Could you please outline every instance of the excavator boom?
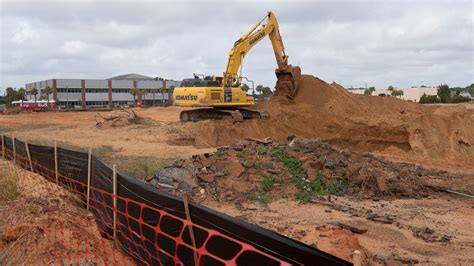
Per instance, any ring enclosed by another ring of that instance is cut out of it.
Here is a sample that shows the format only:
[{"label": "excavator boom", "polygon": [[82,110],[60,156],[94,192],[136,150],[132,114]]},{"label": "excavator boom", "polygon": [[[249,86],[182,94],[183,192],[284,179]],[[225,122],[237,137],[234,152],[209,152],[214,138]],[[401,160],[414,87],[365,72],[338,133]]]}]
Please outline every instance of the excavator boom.
[{"label": "excavator boom", "polygon": [[[297,92],[298,82],[301,75],[301,71],[299,67],[294,67],[288,64],[288,57],[285,53],[284,45],[282,39],[279,29],[279,25],[275,16],[272,12],[268,12],[265,18],[258,22],[245,34],[235,42],[234,46],[229,53],[228,61],[224,75],[225,86],[232,86],[237,82],[239,82],[239,77],[238,72],[241,67],[242,62],[247,53],[266,36],[268,36],[271,42],[275,56],[278,68],[275,71],[278,78],[276,95],[285,95],[290,98],[293,98]],[[267,23],[262,25],[262,21],[267,19]]]}]

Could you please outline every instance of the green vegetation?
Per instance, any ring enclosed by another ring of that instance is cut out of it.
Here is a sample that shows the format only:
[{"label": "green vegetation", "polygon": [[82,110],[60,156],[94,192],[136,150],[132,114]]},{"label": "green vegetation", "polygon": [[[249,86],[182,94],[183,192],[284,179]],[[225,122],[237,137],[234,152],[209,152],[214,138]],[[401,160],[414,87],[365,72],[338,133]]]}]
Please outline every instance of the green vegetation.
[{"label": "green vegetation", "polygon": [[224,177],[230,176],[229,175],[230,173],[228,169],[224,169],[222,172]]},{"label": "green vegetation", "polygon": [[455,95],[451,97],[451,101],[449,102],[454,103],[459,103],[468,102],[472,100],[468,97],[463,96],[459,95]]},{"label": "green vegetation", "polygon": [[261,170],[273,168],[273,164],[268,162],[262,162],[258,161],[260,162],[256,162],[255,161],[254,166],[257,171],[258,172],[262,171]]},{"label": "green vegetation", "polygon": [[13,172],[4,165],[1,165],[0,182],[0,202],[7,202],[13,200],[15,200],[20,194],[18,184],[18,174]]},{"label": "green vegetation", "polygon": [[248,192],[244,195],[247,200],[260,202],[260,203],[264,204],[268,204],[271,200],[270,196],[266,194],[257,194],[253,192]]},{"label": "green vegetation", "polygon": [[245,158],[249,155],[247,151],[239,151],[235,154],[237,154],[237,156],[241,158]]},{"label": "green vegetation", "polygon": [[48,103],[50,99],[50,95],[52,92],[52,88],[49,86],[48,86],[46,87],[45,88],[41,90],[41,94],[44,96],[46,95]]},{"label": "green vegetation", "polygon": [[22,95],[15,89],[11,87],[7,87],[5,91],[5,95],[3,98],[4,103],[5,103],[8,105],[6,106],[10,106],[12,101],[16,101],[22,99]]},{"label": "green vegetation", "polygon": [[134,99],[134,104],[136,107],[137,102],[136,104],[136,100],[140,93],[141,93],[139,89],[137,88],[131,88],[129,92],[133,97]]},{"label": "green vegetation", "polygon": [[263,146],[258,150],[258,154],[261,155],[267,155],[269,150],[269,148],[265,146]]},{"label": "green vegetation", "polygon": [[284,147],[278,147],[272,150],[272,156],[276,159],[284,163],[292,175],[291,178],[292,182],[294,183],[298,190],[296,197],[296,199],[303,203],[309,203],[313,195],[325,195],[337,193],[338,189],[332,185],[328,185],[323,182],[321,173],[318,172],[316,179],[311,181],[307,179],[304,175],[302,168],[303,164],[301,160],[295,158],[291,158],[287,153]]},{"label": "green vegetation", "polygon": [[273,94],[272,90],[268,87],[261,85],[259,85],[254,89],[258,92],[259,96],[258,94],[259,101],[269,100],[273,95]]},{"label": "green vegetation", "polygon": [[30,91],[30,94],[34,96],[34,100],[36,103],[37,99],[37,94],[39,93],[37,89],[36,88],[32,88]]},{"label": "green vegetation", "polygon": [[427,95],[424,93],[420,98],[419,103],[423,104],[430,103],[440,103],[440,100],[437,95]]},{"label": "green vegetation", "polygon": [[272,189],[274,184],[276,181],[275,177],[271,176],[265,175],[262,181],[261,186],[261,190],[264,192],[268,192]]},{"label": "green vegetation", "polygon": [[140,177],[145,178],[153,176],[157,173],[156,172],[160,170],[162,166],[163,165],[154,160],[150,158],[145,158],[145,159],[140,165]]},{"label": "green vegetation", "polygon": [[293,180],[299,191],[296,196],[299,201],[303,203],[309,203],[312,196],[316,194],[319,195],[326,195],[335,194],[337,191],[336,187],[332,186],[327,186],[323,184],[322,177],[321,173],[318,173],[315,179],[311,181],[305,178],[293,177]]},{"label": "green vegetation", "polygon": [[241,203],[238,202],[237,201],[234,205],[236,209],[240,211],[243,210],[243,207]]},{"label": "green vegetation", "polygon": [[220,157],[221,157],[227,154],[227,151],[222,149],[217,150],[214,154],[215,156]]},{"label": "green vegetation", "polygon": [[449,102],[451,96],[449,86],[445,84],[443,84],[438,87],[437,94],[439,98],[441,103],[445,103]]},{"label": "green vegetation", "polygon": [[373,93],[374,91],[375,93],[375,87],[370,87],[367,89],[365,89],[364,94],[367,95],[372,95]]},{"label": "green vegetation", "polygon": [[438,87],[437,95],[429,95],[423,94],[420,99],[419,102],[423,104],[428,103],[456,103],[469,102],[471,99],[460,94],[463,92],[467,92],[474,96],[474,83],[464,88],[449,88],[448,84],[443,84]]}]

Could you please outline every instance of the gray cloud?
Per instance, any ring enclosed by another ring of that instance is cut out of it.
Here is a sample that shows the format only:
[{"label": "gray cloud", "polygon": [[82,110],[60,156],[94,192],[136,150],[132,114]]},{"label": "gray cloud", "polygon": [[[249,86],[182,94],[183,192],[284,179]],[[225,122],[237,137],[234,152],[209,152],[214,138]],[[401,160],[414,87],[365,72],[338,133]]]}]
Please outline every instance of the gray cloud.
[{"label": "gray cloud", "polygon": [[[347,87],[353,86],[358,87],[367,83],[378,87],[399,86],[449,84],[453,86],[463,86],[473,83],[474,39],[473,29],[474,11],[472,1],[262,1],[228,1],[224,4],[220,1],[94,1],[90,0],[48,1],[5,0],[0,2],[1,18],[1,55],[0,90],[8,86],[20,87],[29,82],[52,78],[104,78],[131,72],[177,79],[189,77],[192,73],[221,74],[225,66],[228,52],[234,41],[244,33],[269,10],[273,10],[278,17],[287,52],[293,65],[300,65],[304,73],[316,75],[329,82],[336,81]],[[276,79],[273,73],[276,65],[269,40],[264,40],[244,60],[244,74],[259,83],[272,86]]]}]

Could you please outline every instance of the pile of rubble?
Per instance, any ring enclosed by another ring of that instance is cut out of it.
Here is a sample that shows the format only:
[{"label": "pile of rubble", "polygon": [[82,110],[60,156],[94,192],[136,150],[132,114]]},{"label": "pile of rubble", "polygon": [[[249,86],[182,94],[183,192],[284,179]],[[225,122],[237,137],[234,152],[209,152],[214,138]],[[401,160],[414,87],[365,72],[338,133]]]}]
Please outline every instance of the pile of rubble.
[{"label": "pile of rubble", "polygon": [[191,194],[196,193],[209,194],[218,199],[232,200],[238,198],[245,198],[265,202],[272,199],[283,198],[295,198],[301,201],[309,202],[314,196],[334,194],[338,195],[347,194],[362,198],[412,197],[416,198],[428,196],[434,189],[422,181],[433,176],[441,176],[446,173],[426,169],[413,164],[395,163],[367,153],[354,152],[347,150],[340,150],[318,139],[311,139],[296,137],[290,137],[285,141],[276,142],[269,139],[251,139],[243,140],[233,145],[219,148],[215,153],[198,155],[188,159],[180,159],[171,166],[163,168],[153,177],[147,180],[149,184],[153,185],[161,189],[180,190]]},{"label": "pile of rubble", "polygon": [[124,110],[115,111],[106,116],[101,115],[103,114],[98,113],[95,115],[96,127],[100,128],[109,127],[122,127],[134,124],[146,124],[151,123],[151,120],[144,118],[140,116],[133,110],[128,110],[122,109]]}]

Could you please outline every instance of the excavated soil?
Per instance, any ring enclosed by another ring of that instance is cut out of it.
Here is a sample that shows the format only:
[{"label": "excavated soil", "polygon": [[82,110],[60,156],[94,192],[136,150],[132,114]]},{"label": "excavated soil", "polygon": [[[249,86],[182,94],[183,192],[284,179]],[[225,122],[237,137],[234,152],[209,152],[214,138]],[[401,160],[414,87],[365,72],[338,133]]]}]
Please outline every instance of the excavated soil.
[{"label": "excavated soil", "polygon": [[280,97],[274,97],[270,102],[261,104],[259,108],[268,111],[271,115],[271,119],[263,121],[245,121],[241,123],[233,123],[229,121],[203,121],[195,123],[187,123],[175,129],[186,133],[182,138],[186,139],[186,145],[192,144],[198,147],[213,147],[227,145],[247,137],[283,139],[290,135],[320,138],[339,147],[388,154],[402,158],[409,154],[417,158],[424,158],[434,160],[450,160],[456,167],[456,161],[460,162],[458,166],[472,165],[474,152],[474,106],[470,104],[447,106],[432,105],[428,106],[405,101],[392,97],[376,97],[352,94],[336,83],[329,84],[313,76],[303,74],[298,93],[293,101]]},{"label": "excavated soil", "polygon": [[345,149],[339,149],[318,139],[296,137],[281,141],[249,139],[240,141],[228,147],[221,147],[216,152],[197,155],[190,158],[177,160],[173,166],[165,167],[146,180],[150,185],[175,194],[190,193],[195,201],[231,215],[295,239],[352,262],[354,249],[362,251],[363,265],[433,265],[464,264],[472,262],[474,244],[472,231],[474,207],[471,196],[457,193],[470,193],[474,192],[473,176],[425,168],[415,164],[394,162],[366,152],[356,152]]}]

